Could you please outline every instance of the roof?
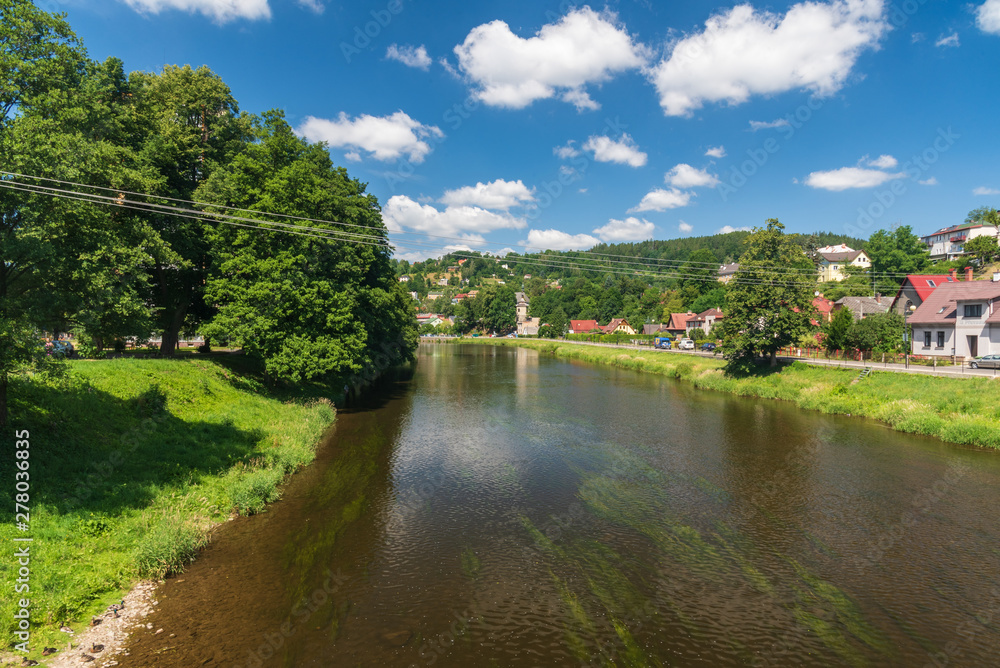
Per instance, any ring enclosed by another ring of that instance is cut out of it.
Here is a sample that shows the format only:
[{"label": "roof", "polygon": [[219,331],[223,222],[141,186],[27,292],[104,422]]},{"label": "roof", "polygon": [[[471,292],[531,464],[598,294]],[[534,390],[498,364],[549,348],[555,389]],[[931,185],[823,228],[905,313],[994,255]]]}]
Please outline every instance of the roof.
[{"label": "roof", "polygon": [[[958,301],[1000,299],[1000,282],[985,281],[944,283],[931,293],[908,319],[910,323],[930,323],[955,324]],[[1000,309],[994,308],[994,313],[985,321],[992,323],[1000,322]]]},{"label": "roof", "polygon": [[656,334],[667,329],[667,325],[662,323],[657,324],[644,324],[642,333],[645,335],[649,335]]},{"label": "roof", "polygon": [[719,309],[711,308],[687,320],[687,324],[696,323],[705,323],[710,316],[717,320],[724,318],[724,315]]},{"label": "roof", "polygon": [[956,232],[969,229],[977,229],[982,227],[986,227],[986,225],[976,222],[964,223],[940,229],[928,235],[921,237],[923,239],[927,239],[934,236],[946,234],[950,234]]},{"label": "roof", "polygon": [[530,301],[524,292],[516,292],[515,295],[516,302],[519,304],[523,303],[526,304],[530,304]]},{"label": "roof", "polygon": [[902,290],[908,282],[914,288],[921,300],[926,300],[935,288],[948,282],[956,282],[956,278],[949,275],[907,275],[900,289]]},{"label": "roof", "polygon": [[596,320],[570,320],[570,328],[573,333],[585,333],[596,329],[599,330],[600,326]]},{"label": "roof", "polygon": [[827,314],[833,311],[834,303],[832,300],[826,299],[821,296],[816,296],[811,302],[820,314]]},{"label": "roof", "polygon": [[739,268],[739,263],[731,263],[729,264],[725,264],[720,266],[718,273],[720,276],[729,275],[735,274]]},{"label": "roof", "polygon": [[608,333],[612,332],[619,326],[623,323],[627,326],[631,327],[625,318],[615,318],[610,321],[608,325],[602,328],[604,332]]},{"label": "roof", "polygon": [[829,262],[851,262],[864,253],[864,250],[851,251],[826,253],[822,252],[818,253],[822,258]]},{"label": "roof", "polygon": [[848,309],[857,317],[862,317],[869,314],[884,313],[888,310],[892,301],[886,298],[882,298],[880,303],[875,297],[845,296],[835,302],[835,304]]},{"label": "roof", "polygon": [[687,321],[696,315],[692,312],[688,312],[686,313],[672,313],[670,325],[667,329],[672,330],[685,330]]}]

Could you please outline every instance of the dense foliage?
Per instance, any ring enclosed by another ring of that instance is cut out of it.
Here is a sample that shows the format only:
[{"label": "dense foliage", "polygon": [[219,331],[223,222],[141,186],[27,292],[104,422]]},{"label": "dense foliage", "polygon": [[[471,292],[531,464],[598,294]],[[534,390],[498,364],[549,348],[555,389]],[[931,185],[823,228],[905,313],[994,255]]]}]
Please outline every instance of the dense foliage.
[{"label": "dense foliage", "polygon": [[[411,356],[416,338],[411,301],[397,281],[378,204],[362,184],[331,164],[326,148],[296,139],[277,111],[259,117],[240,112],[230,88],[210,69],[167,66],[160,72],[125,72],[121,60],[91,61],[62,15],[48,14],[27,0],[0,0],[0,154],[6,174],[0,175],[0,379],[0,422],[6,421],[6,390],[9,373],[39,366],[42,333],[76,332],[97,350],[129,339],[142,340],[161,334],[161,353],[172,354],[181,332],[205,331],[242,346],[265,365],[271,378],[285,380],[363,373]],[[363,245],[351,237],[328,239],[226,226],[178,200],[278,213],[346,223],[365,233]],[[43,185],[78,191],[63,198],[40,191]]]}]

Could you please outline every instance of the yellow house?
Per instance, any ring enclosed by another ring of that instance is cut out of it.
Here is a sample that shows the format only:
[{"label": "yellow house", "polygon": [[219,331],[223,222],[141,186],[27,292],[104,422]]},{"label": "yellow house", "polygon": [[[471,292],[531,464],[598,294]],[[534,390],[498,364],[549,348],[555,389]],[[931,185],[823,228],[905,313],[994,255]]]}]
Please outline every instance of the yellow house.
[{"label": "yellow house", "polygon": [[[829,247],[817,250],[820,260],[818,267],[818,282],[841,281],[847,277],[844,270],[850,267],[860,269],[870,268],[871,260],[863,250],[853,250],[844,245],[836,247]],[[827,251],[830,248],[834,250]]]}]

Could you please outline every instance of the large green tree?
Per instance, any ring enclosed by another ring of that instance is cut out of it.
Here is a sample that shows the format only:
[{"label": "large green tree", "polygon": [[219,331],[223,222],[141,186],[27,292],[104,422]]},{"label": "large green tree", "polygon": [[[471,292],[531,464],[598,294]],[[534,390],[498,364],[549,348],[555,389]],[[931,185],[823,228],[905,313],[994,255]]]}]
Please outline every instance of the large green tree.
[{"label": "large green tree", "polygon": [[813,309],[811,302],[815,281],[812,263],[797,245],[784,235],[782,226],[777,219],[768,219],[764,228],[755,228],[746,240],[738,271],[728,286],[727,312],[719,333],[723,339],[722,351],[726,360],[726,372],[732,374],[748,373],[759,356],[769,357],[771,365],[776,365],[776,350],[795,341],[811,329],[810,320]]},{"label": "large green tree", "polygon": [[888,294],[896,291],[903,281],[906,274],[919,273],[930,267],[930,256],[926,244],[913,233],[910,226],[902,225],[889,230],[878,230],[871,235],[864,248],[871,261],[870,273],[877,291]]},{"label": "large green tree", "polygon": [[988,264],[996,260],[1000,255],[1000,246],[996,237],[986,235],[982,235],[967,241],[964,245],[965,252],[972,256],[982,266]]},{"label": "large green tree", "polygon": [[213,337],[238,341],[249,355],[261,360],[270,378],[291,381],[337,375],[377,374],[387,366],[409,357],[416,345],[416,329],[410,297],[396,278],[389,257],[391,251],[376,199],[365,191],[364,185],[333,165],[324,145],[308,143],[295,135],[279,111],[266,113],[254,126],[254,141],[227,164],[218,166],[197,192],[201,200],[250,210],[316,219],[306,224],[262,215],[256,217],[284,225],[262,224],[273,231],[217,223],[207,227],[204,240],[213,261],[207,280],[206,298],[218,311],[203,331]]},{"label": "large green tree", "polygon": [[1000,227],[1000,211],[993,207],[983,206],[969,212],[965,220],[966,223],[978,223]]}]

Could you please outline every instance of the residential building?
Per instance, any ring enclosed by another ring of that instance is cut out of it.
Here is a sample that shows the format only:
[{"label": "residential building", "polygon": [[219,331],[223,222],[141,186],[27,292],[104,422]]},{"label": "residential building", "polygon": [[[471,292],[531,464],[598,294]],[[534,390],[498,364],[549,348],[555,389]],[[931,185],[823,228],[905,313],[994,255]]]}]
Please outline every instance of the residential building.
[{"label": "residential building", "polygon": [[672,313],[670,324],[667,326],[666,331],[674,335],[683,336],[687,334],[687,321],[691,318],[696,317],[696,313],[690,312],[684,313]]},{"label": "residential building", "polygon": [[973,222],[962,224],[940,229],[933,233],[920,238],[927,244],[932,260],[953,260],[965,254],[964,246],[967,241],[979,236],[989,236],[993,238],[998,238],[998,229],[993,226]]},{"label": "residential building", "polygon": [[695,329],[701,329],[706,335],[717,322],[722,320],[724,316],[720,310],[712,308],[688,319],[685,324],[685,330],[688,335],[692,334]]},{"label": "residential building", "polygon": [[[823,248],[816,251],[819,258],[818,273],[819,282],[840,281],[846,279],[845,269],[852,267],[859,269],[866,269],[871,267],[871,260],[863,250],[854,250],[842,245],[845,250],[839,250],[831,252],[823,252]],[[838,246],[825,248],[842,248]]]},{"label": "residential building", "polygon": [[859,320],[863,319],[868,315],[888,312],[890,305],[890,301],[878,294],[874,297],[852,296],[846,296],[834,302],[833,311],[845,308],[851,311],[855,320]]},{"label": "residential building", "polygon": [[923,303],[937,287],[949,282],[958,282],[956,273],[953,269],[950,275],[907,275],[900,287],[890,307],[891,311],[907,316]]},{"label": "residential building", "polygon": [[411,277],[407,275],[404,275],[399,277],[399,282],[409,282],[411,279]]},{"label": "residential building", "polygon": [[721,265],[718,272],[717,280],[725,284],[729,283],[739,269],[739,263],[732,263]]},{"label": "residential building", "polygon": [[654,335],[662,333],[667,333],[667,329],[668,325],[661,323],[656,323],[652,324],[644,324],[642,334],[647,335]]},{"label": "residential building", "polygon": [[600,331],[601,328],[596,320],[570,320],[570,333],[578,334],[587,333],[594,331]]},{"label": "residential building", "polygon": [[817,293],[811,303],[818,313],[818,320],[813,320],[812,325],[821,325],[831,321],[835,303],[831,300],[824,298],[822,293]]},{"label": "residential building", "polygon": [[605,334],[618,333],[623,333],[633,335],[637,333],[624,318],[615,318],[607,325],[602,328],[602,330]]},{"label": "residential building", "polygon": [[989,354],[1000,354],[1000,272],[990,281],[951,282],[938,286],[908,319],[913,331],[912,354],[938,356],[977,357]]}]

